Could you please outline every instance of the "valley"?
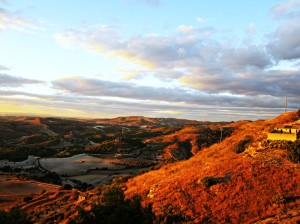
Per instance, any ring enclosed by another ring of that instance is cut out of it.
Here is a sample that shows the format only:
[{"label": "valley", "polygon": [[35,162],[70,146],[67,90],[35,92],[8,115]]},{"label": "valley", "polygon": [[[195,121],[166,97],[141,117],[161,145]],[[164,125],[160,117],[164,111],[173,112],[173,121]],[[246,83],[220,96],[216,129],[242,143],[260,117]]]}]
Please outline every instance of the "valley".
[{"label": "valley", "polygon": [[[21,194],[7,199],[7,193],[1,193],[0,199],[3,203],[2,208],[8,209],[22,202],[22,198],[27,196],[32,197],[40,193],[41,189],[37,191],[27,191],[34,186],[40,186],[44,184],[52,184],[56,190],[62,185],[69,185],[82,191],[111,183],[114,178],[121,177],[133,177],[153,169],[157,169],[165,164],[187,159],[203,148],[220,141],[220,125],[228,124],[224,122],[215,123],[173,119],[136,117],[124,117],[112,119],[99,119],[95,120],[25,117],[0,117],[0,169],[3,173],[2,178],[3,184],[7,174],[24,185],[20,189]],[[229,127],[222,134],[224,138],[228,137],[234,129]],[[2,189],[10,191],[9,185],[4,184]],[[46,188],[45,192],[54,192]]]}]

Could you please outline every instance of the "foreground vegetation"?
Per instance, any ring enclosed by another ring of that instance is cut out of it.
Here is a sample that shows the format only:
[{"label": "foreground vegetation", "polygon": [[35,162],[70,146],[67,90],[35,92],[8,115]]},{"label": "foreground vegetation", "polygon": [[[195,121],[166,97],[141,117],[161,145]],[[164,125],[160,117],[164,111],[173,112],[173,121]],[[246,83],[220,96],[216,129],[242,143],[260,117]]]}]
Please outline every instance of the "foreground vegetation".
[{"label": "foreground vegetation", "polygon": [[99,224],[108,224],[106,223],[115,224],[128,224],[126,223],[138,224],[140,223],[149,224],[153,223],[154,217],[150,206],[144,209],[141,205],[141,198],[137,196],[132,199],[125,199],[124,192],[120,188],[116,187],[109,187],[103,194],[102,198],[98,201],[92,205],[91,210],[88,211],[81,209],[78,212],[78,216],[70,221],[69,224],[88,224],[92,223]]},{"label": "foreground vegetation", "polygon": [[124,193],[125,186],[124,181],[125,179],[120,178],[116,178],[111,185],[105,186],[102,187],[102,193],[99,200],[95,201],[92,205],[90,210],[85,210],[81,208],[78,211],[78,216],[77,216],[69,221],[68,224],[88,224],[92,223],[99,224],[142,224],[153,224],[151,223],[160,224],[165,224],[186,223],[187,219],[180,213],[179,209],[173,208],[172,206],[168,206],[161,215],[157,216],[152,212],[152,206],[150,205],[143,207],[141,204],[141,197],[135,194],[131,199],[126,199]]},{"label": "foreground vegetation", "polygon": [[8,212],[2,211],[0,209],[0,223],[3,224],[33,224],[33,222],[23,213],[22,213],[18,207],[12,209]]}]

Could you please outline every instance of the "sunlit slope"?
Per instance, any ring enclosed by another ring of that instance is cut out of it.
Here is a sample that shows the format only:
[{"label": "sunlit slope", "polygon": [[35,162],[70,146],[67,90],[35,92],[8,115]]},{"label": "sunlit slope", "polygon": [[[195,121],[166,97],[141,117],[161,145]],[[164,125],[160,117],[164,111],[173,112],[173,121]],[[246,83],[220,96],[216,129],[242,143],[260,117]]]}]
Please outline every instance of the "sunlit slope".
[{"label": "sunlit slope", "polygon": [[[275,125],[292,122],[297,119],[297,112],[290,112],[271,120],[251,122],[242,122],[231,136],[226,139],[221,143],[202,150],[195,156],[188,160],[167,165],[158,170],[149,172],[128,181],[127,197],[136,194],[142,195],[145,204],[151,203],[155,212],[159,214],[172,211],[171,213],[183,215],[193,223],[200,223],[206,221],[210,223],[237,223],[266,222],[271,221],[276,223],[285,222],[295,223],[300,217],[300,165],[288,161],[285,150],[264,148],[264,142],[267,138],[267,134]],[[245,151],[239,154],[234,151],[239,142],[249,138],[253,139],[245,147]],[[208,179],[212,182],[204,182]]]}]

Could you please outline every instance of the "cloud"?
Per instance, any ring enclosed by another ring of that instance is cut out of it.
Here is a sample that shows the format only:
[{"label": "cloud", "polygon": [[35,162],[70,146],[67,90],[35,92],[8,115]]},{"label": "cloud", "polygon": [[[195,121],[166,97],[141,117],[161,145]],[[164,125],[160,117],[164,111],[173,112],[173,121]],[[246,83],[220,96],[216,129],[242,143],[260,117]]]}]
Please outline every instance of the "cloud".
[{"label": "cloud", "polygon": [[137,0],[139,1],[146,4],[150,6],[158,6],[160,4],[161,0]]},{"label": "cloud", "polygon": [[300,41],[299,37],[300,29],[300,16],[299,18],[286,21],[281,25],[279,26],[272,36],[271,40],[267,46],[268,49],[274,57],[278,60],[282,60],[299,59],[300,57]]},{"label": "cloud", "polygon": [[[240,42],[229,39],[224,33],[212,27],[202,27],[181,25],[167,35],[152,34],[138,35],[126,38],[121,35],[121,30],[117,30],[113,27],[101,25],[79,29],[72,29],[65,32],[56,34],[55,38],[59,43],[60,39],[73,46],[82,46],[90,50],[125,59],[144,66],[142,70],[129,72],[124,76],[127,81],[147,77],[155,77],[167,82],[177,82],[180,88],[160,88],[141,86],[126,82],[115,83],[107,81],[75,77],[52,82],[53,87],[67,92],[89,97],[110,97],[142,102],[146,101],[188,105],[195,109],[200,105],[215,107],[218,105],[225,108],[243,108],[244,112],[253,108],[260,108],[266,111],[270,108],[282,108],[281,99],[287,96],[294,102],[291,107],[298,108],[300,91],[296,84],[300,82],[300,72],[296,70],[275,69],[276,64],[282,60],[298,59],[300,55],[300,44],[298,36],[300,32],[300,23],[296,17],[286,20],[272,33],[268,37],[267,42],[250,42],[247,37],[255,35],[255,25],[249,22],[245,34],[247,38]],[[179,108],[172,107],[156,111],[183,111]]]},{"label": "cloud", "polygon": [[9,30],[14,30],[23,31],[28,29],[31,30],[42,30],[41,28],[28,21],[22,17],[19,13],[11,12],[8,11],[2,8],[0,8],[0,31]]},{"label": "cloud", "polygon": [[[17,98],[17,94],[7,102],[6,98],[1,99],[1,90],[0,93],[0,101],[2,106],[3,99],[8,103],[14,103],[19,110],[18,114],[26,112],[21,106],[26,106],[36,113],[39,113],[42,108],[47,115],[63,116],[79,116],[91,118],[96,117],[110,117],[134,115],[140,115],[153,117],[162,116],[170,116],[180,118],[187,118],[192,119],[218,121],[223,120],[258,119],[269,118],[283,112],[284,99],[277,99],[279,98],[261,100],[260,104],[256,104],[252,103],[252,100],[248,101],[247,107],[234,106],[230,105],[193,105],[149,102],[142,102],[120,101],[113,99],[101,99],[89,97],[84,97],[71,95],[65,96],[67,95],[53,97],[52,101],[45,100],[38,98]],[[289,98],[289,108],[293,110],[299,105],[299,101],[294,101]],[[261,104],[265,105],[262,107],[255,107]],[[1,106],[0,107],[0,114],[1,112]]]},{"label": "cloud", "polygon": [[298,38],[300,30],[300,0],[288,0],[282,3],[274,5],[270,11],[270,15],[274,18],[281,19],[282,22],[274,32],[268,35],[270,41],[266,44],[267,49],[274,58],[274,59],[278,61],[283,60],[295,60],[300,58],[300,39]]},{"label": "cloud", "polygon": [[[284,96],[286,92],[286,88],[289,88],[289,96],[296,99],[299,95],[299,91],[297,87],[299,76],[297,73],[291,74],[286,72],[286,82],[282,82],[279,78],[285,71],[272,71],[274,73],[261,82],[257,81],[253,78],[248,78],[242,82],[238,82],[228,79],[227,83],[237,95],[227,94],[219,94],[225,90],[223,86],[224,83],[213,80],[204,80],[208,84],[205,89],[207,93],[185,88],[160,88],[141,86],[126,82],[121,83],[101,80],[97,79],[90,79],[79,77],[73,77],[57,80],[52,82],[53,87],[71,94],[76,94],[76,96],[99,97],[109,97],[113,99],[121,99],[142,103],[146,102],[158,106],[162,103],[173,104],[181,104],[190,105],[191,108],[197,105],[228,107],[259,107],[264,108],[271,107],[282,107],[279,101],[271,102],[275,99],[279,99]],[[195,83],[203,82],[194,78],[188,82]],[[262,96],[258,97],[256,91],[260,91]],[[294,82],[294,85],[289,85],[290,82]],[[245,95],[242,97],[237,94]],[[299,98],[296,102],[300,102]],[[278,77],[276,80],[274,77]],[[217,90],[215,87],[217,84]],[[171,108],[175,110],[177,108]]]},{"label": "cloud", "polygon": [[203,23],[207,21],[205,19],[201,17],[197,17],[196,20],[198,23]]},{"label": "cloud", "polygon": [[269,13],[271,17],[277,19],[285,17],[292,17],[296,15],[299,15],[300,4],[300,0],[288,0],[284,2],[274,5],[271,9]]},{"label": "cloud", "polygon": [[196,28],[192,26],[180,25],[175,32],[167,36],[162,36],[156,34],[132,37],[127,39],[122,38],[120,34],[111,27],[103,26],[98,26],[93,29],[73,30],[60,34],[56,34],[54,37],[58,42],[63,41],[73,45],[79,44],[95,51],[99,51],[124,58],[150,67],[159,71],[165,70],[169,74],[175,73],[176,69],[180,68],[188,73],[197,76],[202,73],[204,75],[220,76],[228,74],[234,75],[241,72],[248,72],[249,69],[265,69],[273,65],[271,56],[266,51],[264,46],[252,45],[236,47],[232,44],[224,43],[213,38],[214,29],[208,27],[202,28]]},{"label": "cloud", "polygon": [[53,36],[56,41],[60,44],[67,47],[71,47],[80,45],[85,47],[90,50],[109,54],[114,56],[118,56],[136,63],[152,67],[157,67],[174,66],[174,65],[181,55],[177,52],[183,50],[186,52],[185,57],[186,58],[196,55],[196,48],[194,51],[192,47],[196,47],[202,41],[206,41],[209,37],[212,30],[211,28],[195,28],[183,25],[178,27],[175,33],[169,36],[163,36],[155,34],[151,34],[139,36],[135,36],[127,39],[124,39],[119,32],[112,27],[103,25],[97,25],[99,26],[94,26],[84,29],[71,29],[63,33],[58,33]]},{"label": "cloud", "polygon": [[113,27],[105,25],[97,25],[89,27],[88,29],[83,29],[79,30],[71,29],[66,30],[66,32],[62,33],[57,33],[53,35],[53,37],[57,43],[64,47],[68,48],[72,48],[80,44],[85,47],[92,51],[101,52],[105,51],[106,52],[110,51],[114,49],[118,49],[122,48],[121,37],[118,31],[116,31]]},{"label": "cloud", "polygon": [[1,65],[0,66],[0,71],[8,71],[10,69],[8,67]]},{"label": "cloud", "polygon": [[182,90],[173,88],[159,88],[155,87],[141,86],[126,82],[114,82],[97,79],[88,79],[80,77],[72,77],[58,80],[52,82],[52,86],[57,89],[63,90],[69,93],[73,93],[81,95],[89,96],[106,97],[117,97],[130,99],[163,101],[171,101],[175,102],[188,101],[192,101],[194,96]]},{"label": "cloud", "polygon": [[5,87],[17,87],[29,84],[44,84],[44,82],[42,81],[30,79],[28,79],[21,77],[13,76],[6,74],[1,74],[0,72],[0,86]]},{"label": "cloud", "polygon": [[177,27],[177,31],[183,33],[189,33],[197,31],[198,30],[194,28],[196,27],[184,25],[181,25]]},{"label": "cloud", "polygon": [[[288,96],[297,98],[300,94],[300,90],[297,83],[299,83],[300,79],[300,71],[271,70],[266,72],[256,73],[240,74],[239,77],[228,76],[222,78],[210,76],[200,76],[186,77],[182,78],[182,81],[194,87],[210,93],[217,93],[215,92],[223,93],[227,92],[232,94],[248,96],[258,96],[256,97],[264,96],[281,97]],[[201,85],[201,83],[205,83],[205,85]]]},{"label": "cloud", "polygon": [[[97,29],[71,30],[63,34],[57,34],[69,43],[78,43],[95,51],[100,50],[106,53],[124,58],[146,66],[146,70],[140,72],[140,76],[147,76],[151,75],[165,81],[174,80],[178,80],[184,85],[211,93],[216,93],[225,92],[235,94],[244,94],[259,95],[260,89],[256,88],[254,84],[250,87],[245,88],[244,82],[249,80],[253,83],[256,79],[252,78],[247,80],[244,76],[249,75],[259,79],[260,75],[264,74],[264,70],[269,69],[273,64],[272,58],[266,50],[264,46],[252,45],[236,46],[217,40],[213,37],[215,30],[208,27],[201,28],[190,26],[182,25],[177,27],[176,31],[167,36],[163,36],[155,34],[133,37],[125,39],[111,27],[103,26],[98,26]],[[135,97],[150,96],[145,86],[142,90],[132,86],[130,88],[121,84],[117,88],[121,90],[123,96],[127,96],[129,89],[133,91],[130,97],[137,96]],[[107,94],[111,89],[111,83],[106,83],[94,80],[97,85],[102,87],[97,90],[99,94]],[[160,89],[156,91],[170,92],[171,98],[176,95],[174,90],[169,89],[165,90]],[[77,80],[75,86],[81,86],[88,80]],[[133,76],[126,77],[136,79],[139,75],[135,72]],[[154,95],[160,96],[158,92],[153,92]],[[53,82],[57,86],[60,82]],[[147,70],[148,66],[152,70]]]},{"label": "cloud", "polygon": [[122,38],[119,32],[115,31],[112,27],[104,26],[99,26],[88,29],[70,30],[64,33],[55,34],[56,41],[68,47],[78,45],[78,44],[92,50],[120,57],[151,68],[158,69],[166,69],[173,70],[176,68],[180,68],[193,70],[196,67],[201,68],[206,71],[211,70],[217,71],[230,69],[231,70],[235,68],[240,69],[251,67],[265,68],[272,64],[270,57],[265,50],[263,46],[253,45],[250,46],[236,47],[232,44],[224,43],[218,40],[213,37],[215,30],[210,27],[197,27],[182,25],[177,27],[176,31],[166,36],[156,34],[152,34],[132,37],[127,39]]},{"label": "cloud", "polygon": [[[188,89],[180,88],[174,89],[170,91],[166,88],[152,88],[126,83],[111,82],[102,80],[75,77],[53,81],[53,87],[60,89],[55,94],[47,95],[11,90],[0,90],[0,103],[4,108],[0,106],[0,113],[15,105],[11,111],[15,111],[18,113],[25,113],[27,110],[32,112],[58,116],[70,116],[93,117],[111,117],[133,115],[156,116],[169,116],[181,118],[186,118],[202,120],[218,120],[259,119],[274,116],[282,112],[283,102],[283,97],[274,97],[240,96],[204,93],[200,91],[192,91]],[[297,109],[300,102],[300,99],[291,97],[289,100],[289,109]]]},{"label": "cloud", "polygon": [[155,103],[127,102],[108,100],[89,98],[78,99],[78,96],[69,97],[63,96],[54,101],[41,100],[40,98],[18,98],[19,94],[8,100],[6,96],[2,97],[2,92],[0,89],[0,114],[5,114],[13,112],[18,115],[23,114],[30,114],[34,113],[40,116],[41,114],[49,116],[71,116],[92,118],[101,117],[111,117],[135,115],[141,115],[151,117],[172,116],[170,117],[185,118],[203,120],[218,121],[223,120],[258,119],[267,118],[283,112],[282,107],[264,108],[258,108],[250,107],[246,108],[236,107],[237,108],[216,106],[198,105],[191,106],[185,105],[159,104]]},{"label": "cloud", "polygon": [[255,24],[251,23],[249,23],[246,28],[246,35],[249,36],[253,36],[254,35],[256,31],[256,27]]},{"label": "cloud", "polygon": [[253,45],[255,46],[249,46],[237,48],[230,48],[224,49],[220,58],[220,60],[221,64],[235,71],[239,71],[239,70],[251,67],[262,69],[266,68],[272,64],[270,57],[266,52],[262,46],[257,46]]}]

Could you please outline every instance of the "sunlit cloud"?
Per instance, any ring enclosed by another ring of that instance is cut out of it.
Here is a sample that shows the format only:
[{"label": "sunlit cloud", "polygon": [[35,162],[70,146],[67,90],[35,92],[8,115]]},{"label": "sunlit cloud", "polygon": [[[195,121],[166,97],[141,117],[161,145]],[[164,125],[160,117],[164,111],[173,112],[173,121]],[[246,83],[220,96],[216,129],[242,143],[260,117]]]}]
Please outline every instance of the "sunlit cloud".
[{"label": "sunlit cloud", "polygon": [[172,115],[176,115],[184,113],[182,111],[168,110],[158,110],[160,111],[156,111],[154,112],[160,114],[164,114],[169,115],[167,114]]},{"label": "sunlit cloud", "polygon": [[224,113],[224,110],[230,111],[231,114],[234,114],[235,119],[258,119],[267,118],[283,111],[282,107],[256,107],[249,103],[247,107],[234,107],[231,105],[226,106],[214,105],[192,105],[182,104],[141,102],[119,101],[112,99],[102,99],[91,97],[84,97],[72,95],[64,96],[53,96],[53,101],[40,100],[40,98],[21,98],[15,97],[3,98],[0,92],[0,114],[31,115],[58,116],[83,117],[87,118],[106,117],[111,117],[135,115],[139,115],[151,117],[161,117],[170,116],[180,118],[186,117],[195,119],[216,121],[232,119],[229,113],[230,112]]},{"label": "sunlit cloud", "polygon": [[18,13],[10,12],[2,8],[0,8],[0,31],[11,30],[23,31],[28,30],[43,30],[42,28],[30,22],[23,18]]},{"label": "sunlit cloud", "polygon": [[[110,55],[117,56],[144,66],[144,70],[136,71],[122,76],[126,81],[151,76],[156,77],[164,81],[177,80],[183,88],[174,88],[169,89],[140,86],[128,83],[116,83],[100,80],[90,80],[78,78],[73,78],[69,80],[57,80],[52,83],[54,87],[69,92],[90,96],[99,96],[120,97],[131,99],[172,102],[183,102],[187,104],[217,105],[249,107],[281,107],[281,98],[286,96],[290,97],[294,103],[292,107],[297,107],[299,92],[297,85],[300,76],[298,70],[271,70],[275,63],[274,58],[279,56],[282,52],[276,52],[275,45],[272,41],[291,38],[289,47],[281,47],[281,50],[289,48],[296,55],[297,37],[298,27],[295,23],[290,32],[277,31],[278,40],[271,39],[269,43],[254,44],[246,43],[236,46],[216,37],[216,30],[210,27],[200,28],[184,25],[178,26],[176,30],[168,35],[153,34],[124,38],[111,27],[99,26],[97,30],[83,29],[60,34],[66,41],[75,42],[90,49],[100,49]],[[255,31],[255,25],[250,23],[246,35],[253,35]],[[280,99],[275,103],[271,101]]]},{"label": "sunlit cloud", "polygon": [[139,76],[140,76],[140,72],[138,71],[118,71],[124,74],[122,78],[125,80],[129,80],[134,79]]}]

